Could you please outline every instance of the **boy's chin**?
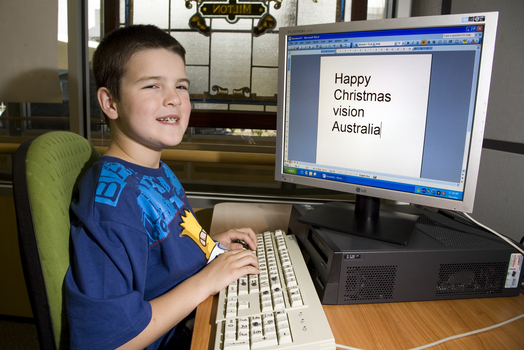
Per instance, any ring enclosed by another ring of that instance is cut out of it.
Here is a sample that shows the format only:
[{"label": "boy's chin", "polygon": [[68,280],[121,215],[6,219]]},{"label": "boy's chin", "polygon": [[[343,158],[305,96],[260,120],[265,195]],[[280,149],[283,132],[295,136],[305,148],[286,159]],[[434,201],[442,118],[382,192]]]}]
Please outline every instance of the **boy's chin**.
[{"label": "boy's chin", "polygon": [[183,138],[177,138],[175,139],[167,140],[162,143],[161,149],[163,149],[177,146],[181,143]]}]

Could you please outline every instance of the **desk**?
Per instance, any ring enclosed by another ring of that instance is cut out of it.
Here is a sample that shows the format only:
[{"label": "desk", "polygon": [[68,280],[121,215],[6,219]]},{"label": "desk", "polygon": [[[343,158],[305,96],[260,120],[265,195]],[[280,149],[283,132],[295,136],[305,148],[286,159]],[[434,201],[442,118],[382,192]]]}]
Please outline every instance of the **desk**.
[{"label": "desk", "polygon": [[[524,313],[524,294],[517,297],[468,299],[437,301],[349,305],[324,305],[323,307],[335,338],[335,343],[368,350],[379,349],[389,350],[407,349],[433,342],[441,339],[493,325]],[[221,232],[230,228],[251,227],[257,232],[287,228],[292,205],[282,204],[267,204],[223,203],[215,206],[210,233]],[[490,331],[447,342],[431,348],[433,350],[454,349],[524,350],[524,318],[516,321]],[[217,297],[210,297],[198,306],[191,350],[203,350],[209,348],[210,339],[215,339],[214,316],[216,312]]]}]

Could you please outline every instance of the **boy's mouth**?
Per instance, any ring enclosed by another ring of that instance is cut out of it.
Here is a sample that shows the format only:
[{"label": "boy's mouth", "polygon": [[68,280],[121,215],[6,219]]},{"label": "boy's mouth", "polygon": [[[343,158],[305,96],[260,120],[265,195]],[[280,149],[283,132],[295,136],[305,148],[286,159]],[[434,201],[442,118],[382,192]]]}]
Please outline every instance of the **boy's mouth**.
[{"label": "boy's mouth", "polygon": [[180,119],[177,117],[166,117],[162,118],[158,118],[157,120],[162,122],[169,123],[175,123]]}]

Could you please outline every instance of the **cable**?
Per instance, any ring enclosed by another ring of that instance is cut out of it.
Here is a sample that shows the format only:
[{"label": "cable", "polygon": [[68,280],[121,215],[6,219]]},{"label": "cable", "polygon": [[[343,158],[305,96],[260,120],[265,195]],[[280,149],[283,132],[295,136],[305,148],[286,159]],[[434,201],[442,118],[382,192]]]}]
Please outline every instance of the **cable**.
[{"label": "cable", "polygon": [[492,233],[505,241],[511,245],[523,254],[524,254],[524,249],[507,237],[490,228],[479,222],[466,213],[462,212],[461,214],[463,215],[477,225]]},{"label": "cable", "polygon": [[419,350],[428,348],[448,341],[480,333],[494,329],[512,322],[524,317],[524,313],[520,315],[510,319],[494,325],[480,329],[452,336],[421,346],[409,349],[410,350]]},{"label": "cable", "polygon": [[336,346],[336,348],[344,349],[349,350],[363,350],[361,349],[352,347],[343,345],[335,344]]},{"label": "cable", "polygon": [[[437,341],[410,349],[408,350],[420,350],[435,346],[451,340],[453,340],[464,337],[480,333],[494,329],[515,321],[519,319],[524,317],[524,314],[522,314],[497,324],[480,329],[460,334],[441,339]],[[336,348],[351,350],[363,350],[357,348],[336,344]]]}]

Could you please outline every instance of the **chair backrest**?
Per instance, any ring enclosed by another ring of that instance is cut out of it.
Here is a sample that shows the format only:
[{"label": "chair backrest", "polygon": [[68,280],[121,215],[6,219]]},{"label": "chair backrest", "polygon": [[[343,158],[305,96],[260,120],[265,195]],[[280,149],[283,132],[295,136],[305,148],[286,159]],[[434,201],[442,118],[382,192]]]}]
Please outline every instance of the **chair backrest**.
[{"label": "chair backrest", "polygon": [[69,345],[67,323],[64,304],[64,278],[70,262],[69,244],[70,240],[70,205],[73,194],[77,189],[77,183],[86,170],[101,156],[88,140],[75,133],[63,131],[50,132],[23,143],[16,152],[13,164],[13,187],[20,251],[25,279],[36,324],[41,349],[67,349]]}]

